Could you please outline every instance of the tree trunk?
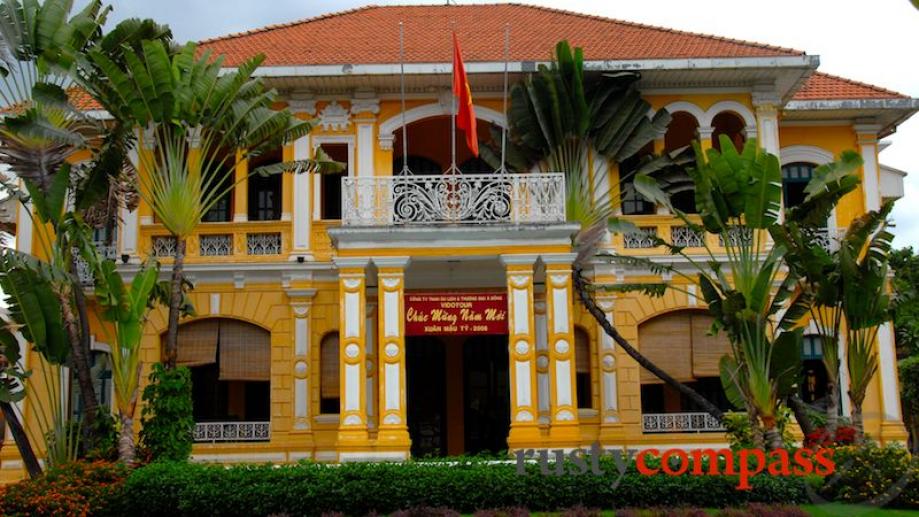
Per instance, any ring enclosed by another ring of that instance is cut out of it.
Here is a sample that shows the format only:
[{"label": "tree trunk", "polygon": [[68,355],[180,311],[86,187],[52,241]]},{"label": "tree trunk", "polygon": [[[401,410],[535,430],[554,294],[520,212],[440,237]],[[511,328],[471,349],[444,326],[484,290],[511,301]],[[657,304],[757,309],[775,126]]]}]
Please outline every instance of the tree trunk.
[{"label": "tree trunk", "polygon": [[784,448],[784,445],[781,434],[773,421],[771,426],[766,427],[763,434],[766,447],[770,451]]},{"label": "tree trunk", "polygon": [[633,359],[641,366],[688,398],[719,421],[723,422],[724,412],[693,389],[678,381],[654,364],[633,347],[628,341],[624,339],[607,319],[606,315],[589,294],[580,271],[576,271],[574,275],[574,286],[582,302],[587,310],[597,321],[608,335]]},{"label": "tree trunk", "polygon": [[88,350],[84,350],[81,335],[88,332],[88,327],[81,332],[77,318],[72,309],[70,292],[73,288],[73,284],[65,284],[56,289],[59,302],[62,309],[62,317],[71,347],[71,357],[70,361],[76,374],[77,380],[80,390],[80,395],[84,405],[84,415],[83,425],[94,429],[96,416],[98,412],[98,402],[94,389],[88,357]]},{"label": "tree trunk", "polygon": [[838,427],[838,406],[840,390],[838,382],[831,380],[827,380],[827,392],[828,394],[826,410],[826,424],[825,428],[827,437],[831,440],[835,441],[836,431]]},{"label": "tree trunk", "polygon": [[25,466],[31,478],[34,479],[38,477],[43,473],[39,462],[30,443],[27,435],[16,413],[12,403],[8,402],[0,402],[0,408],[13,437],[15,443]]},{"label": "tree trunk", "polygon": [[857,401],[854,399],[851,400],[851,418],[853,427],[855,431],[854,440],[856,444],[862,444],[864,440],[864,428],[862,412],[862,401]]},{"label": "tree trunk", "polygon": [[135,459],[135,448],[133,422],[133,415],[128,415],[125,413],[119,413],[121,424],[121,430],[119,434],[118,445],[118,450],[119,460],[127,464],[132,464]]},{"label": "tree trunk", "polygon": [[176,237],[176,249],[175,253],[171,279],[171,294],[169,303],[168,324],[165,347],[164,367],[167,369],[175,368],[177,359],[177,349],[178,323],[180,316],[180,308],[183,297],[183,270],[187,239]]},{"label": "tree trunk", "polygon": [[807,409],[805,403],[796,395],[792,395],[787,398],[786,404],[791,408],[803,434],[806,436],[814,433],[817,429],[813,422],[807,413]]},{"label": "tree trunk", "polygon": [[[81,286],[74,282],[73,287],[74,300],[81,330],[79,346],[86,359],[85,366],[90,369],[89,358],[91,358],[90,330],[87,302]],[[84,417],[84,423],[80,426],[82,438],[81,447],[83,451],[92,450],[96,444],[96,430],[95,421],[98,411],[98,402],[96,402],[97,411],[93,412],[87,411]],[[77,278],[76,256],[70,263],[72,277]],[[72,361],[74,369],[79,377],[81,367]],[[85,376],[91,379],[91,370],[85,370]],[[82,397],[82,387],[81,396],[84,402],[84,407],[90,407],[86,402],[86,398]],[[97,395],[93,389],[92,398],[97,400]]]},{"label": "tree trunk", "polygon": [[764,449],[766,448],[762,426],[760,424],[757,412],[747,402],[747,417],[749,422],[752,442],[755,449]]}]

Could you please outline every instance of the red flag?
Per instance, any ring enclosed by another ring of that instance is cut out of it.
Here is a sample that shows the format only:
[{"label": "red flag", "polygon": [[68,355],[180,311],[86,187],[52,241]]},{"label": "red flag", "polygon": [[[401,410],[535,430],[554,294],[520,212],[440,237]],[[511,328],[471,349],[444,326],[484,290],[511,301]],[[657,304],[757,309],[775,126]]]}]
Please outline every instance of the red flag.
[{"label": "red flag", "polygon": [[458,112],[456,118],[457,127],[465,133],[467,146],[475,157],[479,156],[476,119],[469,82],[467,78],[459,44],[454,31],[453,36],[454,49],[453,68],[453,94],[458,98]]}]

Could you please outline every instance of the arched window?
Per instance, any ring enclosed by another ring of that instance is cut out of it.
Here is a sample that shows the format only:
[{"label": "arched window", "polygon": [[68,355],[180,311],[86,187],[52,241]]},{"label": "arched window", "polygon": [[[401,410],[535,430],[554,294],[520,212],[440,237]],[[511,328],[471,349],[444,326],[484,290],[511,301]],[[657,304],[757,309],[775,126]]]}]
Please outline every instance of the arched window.
[{"label": "arched window", "polygon": [[653,153],[653,143],[649,143],[647,146],[634,155],[619,163],[620,193],[621,208],[623,215],[632,215],[653,214],[655,210],[655,205],[638,193],[634,186],[634,176],[642,162],[643,158]]},{"label": "arched window", "polygon": [[593,408],[591,369],[590,339],[588,333],[580,327],[576,327],[574,332],[575,348],[577,404],[578,408]]},{"label": "arched window", "polygon": [[[413,155],[409,155],[407,164],[409,169],[413,174],[422,175],[440,175],[443,171],[441,167],[435,160],[423,156]],[[403,167],[403,159],[401,155],[393,158],[393,174],[399,174]]]},{"label": "arched window", "polygon": [[718,114],[712,120],[712,126],[713,130],[712,137],[712,147],[720,151],[721,150],[720,135],[727,135],[738,150],[742,148],[745,142],[745,138],[744,134],[745,124],[742,118],[733,112],[726,111]]},{"label": "arched window", "polygon": [[493,167],[492,167],[483,159],[479,157],[473,157],[460,164],[459,169],[466,174],[489,174],[495,172]]},{"label": "arched window", "polygon": [[219,186],[209,188],[216,188],[218,193],[223,193],[216,202],[202,217],[202,222],[228,222],[233,220],[233,206],[234,184],[236,160],[233,151],[219,150],[211,157],[212,163],[208,168],[213,178],[210,182]]},{"label": "arched window", "polygon": [[802,371],[801,394],[802,400],[809,404],[820,403],[825,403],[825,398],[827,394],[827,373],[823,358],[821,337],[817,335],[804,335],[802,343]]},{"label": "arched window", "polygon": [[336,414],[340,412],[340,388],[339,379],[340,375],[339,334],[337,331],[326,334],[320,342],[320,413],[327,414]]},{"label": "arched window", "polygon": [[696,139],[698,130],[699,124],[695,117],[687,112],[679,111],[672,114],[671,122],[668,126],[665,136],[665,152],[671,152],[684,147],[691,145],[692,141]]},{"label": "arched window", "polygon": [[[684,148],[683,153],[692,153],[690,146],[697,137],[699,124],[695,116],[687,112],[678,111],[673,114],[665,136],[664,152],[671,153]],[[685,213],[696,213],[695,200],[695,193],[688,175],[682,170],[668,172],[668,182],[672,185],[666,190],[671,193],[671,202],[674,208]]]},{"label": "arched window", "polygon": [[787,164],[782,167],[782,173],[783,195],[784,206],[788,208],[800,205],[806,197],[805,188],[812,178],[816,165],[805,162],[796,162]]},{"label": "arched window", "polygon": [[194,413],[196,422],[268,421],[270,417],[270,332],[250,323],[231,319],[209,318],[184,324],[179,327],[177,349],[177,364],[189,367],[191,371]]},{"label": "arched window", "polygon": [[320,181],[321,189],[320,208],[321,220],[340,220],[342,215],[341,199],[342,195],[341,188],[342,178],[349,176],[350,157],[353,150],[350,143],[326,142],[319,145],[331,159],[344,165],[344,169],[336,173],[320,174]]}]

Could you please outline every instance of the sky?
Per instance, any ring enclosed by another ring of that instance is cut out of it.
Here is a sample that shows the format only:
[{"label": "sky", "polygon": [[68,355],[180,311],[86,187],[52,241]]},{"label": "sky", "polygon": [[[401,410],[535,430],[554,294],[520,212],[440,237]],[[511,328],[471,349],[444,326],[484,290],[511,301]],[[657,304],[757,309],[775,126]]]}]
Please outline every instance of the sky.
[{"label": "sky", "polygon": [[[600,1],[568,0],[561,5],[568,10],[677,29],[755,41],[799,49],[820,57],[822,71],[881,86],[919,98],[919,11],[907,0],[772,0],[761,2],[745,0],[608,0]],[[384,0],[107,0],[114,7],[111,22],[130,17],[148,17],[170,25],[177,40],[199,40],[272,24],[288,22],[369,4],[436,4],[445,2],[401,0],[395,2]],[[905,184],[906,196],[898,202],[893,214],[896,247],[919,246],[919,117],[918,113],[887,139],[893,144],[880,155],[881,163],[909,172]],[[527,0],[531,4],[560,7],[559,1]],[[484,3],[470,0],[455,0],[460,4]]]}]

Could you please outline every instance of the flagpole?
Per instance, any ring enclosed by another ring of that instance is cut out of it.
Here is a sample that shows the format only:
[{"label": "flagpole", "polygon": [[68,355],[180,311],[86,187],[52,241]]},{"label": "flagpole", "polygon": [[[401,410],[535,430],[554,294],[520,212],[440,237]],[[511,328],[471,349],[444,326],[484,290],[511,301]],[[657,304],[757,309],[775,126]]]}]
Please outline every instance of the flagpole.
[{"label": "flagpole", "polygon": [[451,69],[452,73],[451,88],[451,108],[451,166],[449,172],[453,173],[457,171],[456,162],[456,132],[457,92],[452,90],[455,88],[456,72],[455,22],[451,22],[453,41],[453,45],[452,46],[454,54]]},{"label": "flagpole", "polygon": [[506,155],[506,141],[508,126],[507,106],[508,84],[508,71],[509,49],[509,36],[510,32],[509,23],[505,23],[504,53],[504,66],[503,89],[503,108],[502,112],[505,114],[505,123],[502,129],[501,156],[501,161],[498,173],[506,173],[505,163]]},{"label": "flagpole", "polygon": [[405,80],[404,67],[404,24],[401,20],[399,23],[400,37],[400,79],[401,101],[401,115],[402,137],[402,158],[403,162],[400,174],[409,176],[411,172],[408,166],[406,115]]}]

